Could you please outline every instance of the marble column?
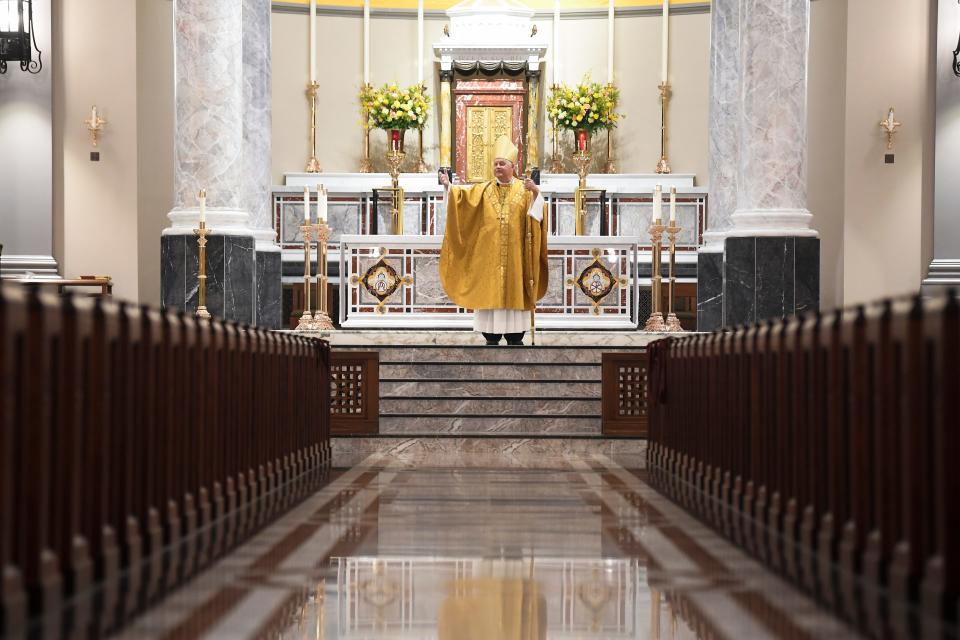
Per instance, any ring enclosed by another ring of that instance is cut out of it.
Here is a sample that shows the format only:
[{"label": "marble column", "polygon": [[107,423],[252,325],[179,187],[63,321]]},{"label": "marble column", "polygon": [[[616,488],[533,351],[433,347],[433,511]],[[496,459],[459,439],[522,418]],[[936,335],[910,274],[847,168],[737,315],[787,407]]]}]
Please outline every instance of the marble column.
[{"label": "marble column", "polygon": [[923,292],[933,295],[941,293],[947,288],[960,286],[960,218],[957,214],[957,203],[960,199],[960,182],[956,178],[960,171],[960,80],[953,74],[954,51],[957,40],[957,27],[960,23],[960,5],[952,0],[939,0],[938,10],[936,78],[935,162],[934,167],[934,207],[933,256],[923,283]]},{"label": "marble column", "polygon": [[527,93],[527,110],[526,161],[524,165],[524,170],[529,172],[532,168],[539,168],[539,112],[539,98],[540,78],[539,61],[536,68],[528,67],[526,74],[528,92]]},{"label": "marble column", "polygon": [[806,95],[810,0],[739,0],[740,52],[740,98],[738,169],[736,180],[736,209],[731,217],[733,224],[724,242],[723,295],[723,325],[729,325],[789,315],[819,307],[819,242],[816,231],[810,227],[812,216],[806,207],[807,187],[807,120]]},{"label": "marble column", "polygon": [[197,249],[193,231],[199,220],[197,191],[207,189],[207,226],[211,231],[207,253],[207,305],[214,316],[255,325],[261,315],[265,326],[280,326],[280,264],[270,218],[271,169],[270,164],[270,0],[175,0],[175,105],[176,120],[175,143],[174,208],[168,215],[172,225],[163,231],[162,243],[162,298],[164,306],[193,310],[197,303]]},{"label": "marble column", "polygon": [[733,223],[731,217],[737,204],[737,177],[739,164],[740,88],[740,0],[714,0],[711,10],[711,24],[709,142],[709,191],[707,225],[704,235],[704,245],[698,254],[697,327],[703,331],[712,331],[722,326],[723,256],[724,240]]},{"label": "marble column", "polygon": [[243,208],[250,213],[250,225],[255,238],[256,262],[256,325],[276,329],[281,328],[282,303],[281,254],[272,220],[272,167],[271,163],[272,125],[271,4],[270,0],[243,0],[243,150]]}]

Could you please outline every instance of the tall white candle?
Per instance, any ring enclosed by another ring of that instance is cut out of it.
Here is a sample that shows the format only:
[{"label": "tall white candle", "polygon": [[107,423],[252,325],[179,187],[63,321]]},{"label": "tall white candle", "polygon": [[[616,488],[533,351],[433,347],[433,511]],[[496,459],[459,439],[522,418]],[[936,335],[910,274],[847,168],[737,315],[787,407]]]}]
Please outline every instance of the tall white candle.
[{"label": "tall white candle", "polygon": [[560,43],[560,0],[555,0],[554,6],[553,29],[553,84],[556,85],[560,83],[560,53],[559,49]]},{"label": "tall white candle", "polygon": [[417,17],[418,25],[417,46],[417,72],[418,70],[417,80],[418,84],[422,84],[424,80],[424,67],[423,63],[424,51],[424,0],[418,0]]},{"label": "tall white candle", "polygon": [[310,190],[309,186],[304,186],[304,221],[309,224],[310,221]]},{"label": "tall white candle", "polygon": [[326,223],[328,211],[327,212],[328,202],[328,192],[325,186],[322,185],[318,193],[319,202],[318,207],[318,222]]},{"label": "tall white candle", "polygon": [[364,84],[369,84],[370,80],[370,0],[364,0],[363,11],[363,72]]},{"label": "tall white candle", "polygon": [[614,49],[614,0],[609,0],[608,5],[608,40],[607,63],[607,83],[612,85],[613,81]]},{"label": "tall white candle", "polygon": [[653,210],[652,219],[655,224],[662,220],[662,186],[658,184],[655,188],[653,196]]},{"label": "tall white candle", "polygon": [[670,222],[673,223],[676,221],[676,193],[677,195],[676,187],[671,187],[670,192]]},{"label": "tall white candle", "polygon": [[92,127],[96,127],[97,123],[97,109],[95,105],[91,107],[91,125]]},{"label": "tall white candle", "polygon": [[199,192],[200,214],[200,222],[205,224],[206,198],[206,193],[204,189]]},{"label": "tall white candle", "polygon": [[662,54],[661,79],[662,83],[667,83],[668,79],[669,21],[669,0],[663,0],[662,5]]},{"label": "tall white candle", "polygon": [[309,63],[310,83],[316,82],[316,0],[310,0],[309,11],[309,18],[310,22],[309,31],[309,44],[310,56]]}]

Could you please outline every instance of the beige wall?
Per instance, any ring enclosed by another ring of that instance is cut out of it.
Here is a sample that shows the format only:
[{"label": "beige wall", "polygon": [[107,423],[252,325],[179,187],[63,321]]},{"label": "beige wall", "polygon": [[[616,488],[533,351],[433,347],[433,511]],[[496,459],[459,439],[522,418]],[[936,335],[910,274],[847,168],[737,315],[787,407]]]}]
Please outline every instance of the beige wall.
[{"label": "beige wall", "polygon": [[142,303],[160,306],[160,240],[162,229],[168,226],[167,214],[173,207],[173,152],[174,106],[173,85],[174,79],[173,56],[173,3],[169,0],[137,0],[137,66],[138,124],[137,137],[138,195],[139,299]]},{"label": "beige wall", "polygon": [[[362,20],[359,15],[330,17],[323,14],[317,18],[319,71],[323,96],[318,107],[318,157],[326,172],[355,171],[361,158],[361,129],[356,95],[362,81]],[[615,38],[615,80],[622,90],[622,112],[627,114],[615,137],[617,164],[622,172],[652,172],[659,155],[659,109],[658,96],[661,20],[654,15],[617,18]],[[709,13],[674,16],[671,31],[671,78],[674,85],[671,119],[670,157],[675,172],[695,173],[699,183],[706,183],[707,105],[708,95]],[[308,24],[304,14],[273,14],[273,169],[275,182],[281,183],[284,171],[301,171],[307,156],[308,105],[303,94],[307,75]],[[388,82],[416,83],[416,21],[410,15],[371,18],[371,82],[378,86]],[[606,81],[606,48],[607,26],[605,18],[587,17],[561,20],[560,81],[573,84],[589,72],[595,81]],[[425,157],[429,165],[436,166],[438,120],[436,80],[439,66],[433,62],[432,43],[441,40],[446,19],[428,19],[425,24],[424,76],[434,101],[425,137]],[[383,168],[384,133],[373,131],[371,150],[375,168]],[[552,21],[545,19],[537,22],[539,35],[548,43],[552,41]],[[544,86],[552,81],[552,56],[543,66]],[[605,138],[597,138],[598,162],[604,160]],[[549,151],[549,137],[542,140],[541,149]],[[563,143],[570,147],[569,133]],[[549,136],[549,126],[541,130]]]},{"label": "beige wall", "polygon": [[845,89],[847,80],[845,69],[847,23],[847,0],[821,0],[811,4],[811,33],[808,78],[808,208],[814,214],[813,225],[819,232],[821,240],[821,308],[827,309],[843,305],[844,295],[843,264],[844,158]]},{"label": "beige wall", "polygon": [[[928,0],[911,0],[918,11],[894,11],[897,0],[817,0],[812,7],[809,102],[809,204],[822,240],[822,300],[825,308],[917,289],[929,252],[932,149],[932,92],[929,53],[931,14]],[[159,240],[171,204],[172,184],[173,95],[172,6],[171,0],[92,0],[81,9],[66,0],[56,0],[55,36],[63,41],[55,51],[54,173],[55,249],[66,274],[107,273],[115,277],[118,295],[153,304],[159,303]],[[354,171],[360,159],[360,125],[356,96],[362,73],[360,16],[318,17],[320,72],[325,81],[319,106],[320,135],[319,156],[325,171]],[[616,133],[617,161],[622,172],[650,172],[657,157],[659,18],[633,15],[617,19],[615,78],[623,92],[622,111],[628,115]],[[707,185],[707,143],[709,14],[675,16],[671,29],[672,83],[670,155],[674,171],[695,173],[699,184]],[[307,155],[307,104],[303,93],[307,69],[307,26],[304,14],[273,14],[273,174],[279,184],[285,171],[301,171]],[[373,18],[372,82],[415,82],[416,21],[409,17]],[[561,81],[575,82],[588,71],[599,81],[606,79],[605,20],[599,17],[562,20]],[[89,142],[80,122],[93,102],[102,108],[108,121],[99,164],[88,161]],[[876,123],[891,104],[905,127],[898,138],[896,165],[883,165],[883,141]],[[429,45],[440,38],[445,20],[429,19],[426,25],[425,76],[436,100],[436,71]],[[436,109],[427,128],[427,162],[436,165]],[[373,159],[382,155],[383,137],[374,133]],[[543,19],[539,32],[550,43],[552,23]],[[883,42],[885,66],[876,64],[877,42]],[[544,68],[544,85],[552,79],[550,56]],[[889,10],[878,10],[877,2],[890,4]]]},{"label": "beige wall", "polygon": [[[924,191],[930,187],[930,151],[933,143],[931,103],[934,89],[930,74],[930,48],[933,36],[930,30],[931,3],[926,0],[910,0],[906,11],[904,0],[848,0],[845,129],[845,210],[843,230],[844,304],[864,302],[883,296],[918,292],[923,273],[922,228],[930,213],[929,198]],[[877,123],[884,118],[888,107],[895,107],[897,119],[904,124],[897,137],[895,165],[884,164],[885,142]]]},{"label": "beige wall", "polygon": [[[91,0],[81,3],[70,0],[56,0],[61,55],[54,82],[55,155],[62,191],[55,200],[54,218],[62,221],[62,271],[68,278],[86,274],[111,275],[115,282],[114,294],[133,301],[139,299],[139,264],[137,176],[136,4],[127,0]],[[101,162],[91,162],[89,137],[82,124],[94,103],[108,122],[99,146]]]}]

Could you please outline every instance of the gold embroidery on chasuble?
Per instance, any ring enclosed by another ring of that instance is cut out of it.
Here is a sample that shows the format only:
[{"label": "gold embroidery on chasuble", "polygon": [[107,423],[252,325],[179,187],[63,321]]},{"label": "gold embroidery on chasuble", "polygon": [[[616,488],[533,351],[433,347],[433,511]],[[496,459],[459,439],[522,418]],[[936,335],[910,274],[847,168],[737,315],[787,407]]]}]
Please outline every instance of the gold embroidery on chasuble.
[{"label": "gold embroidery on chasuble", "polygon": [[493,180],[465,188],[451,188],[447,200],[447,222],[440,264],[441,282],[449,298],[459,306],[471,309],[533,309],[534,301],[544,297],[547,285],[547,219],[545,210],[542,223],[527,215],[534,196],[525,190],[520,180],[514,180],[510,185],[502,186]]}]

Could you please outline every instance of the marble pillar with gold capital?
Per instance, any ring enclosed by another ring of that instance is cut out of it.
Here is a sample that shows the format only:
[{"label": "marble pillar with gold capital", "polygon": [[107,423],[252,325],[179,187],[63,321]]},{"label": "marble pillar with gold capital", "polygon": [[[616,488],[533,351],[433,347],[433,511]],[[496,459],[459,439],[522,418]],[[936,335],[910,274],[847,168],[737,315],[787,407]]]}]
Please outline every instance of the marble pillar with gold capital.
[{"label": "marble pillar with gold capital", "polygon": [[440,116],[439,164],[440,168],[448,168],[452,167],[451,151],[452,147],[451,116],[451,98],[453,74],[453,70],[440,70]]},{"label": "marble pillar with gold capital", "polygon": [[539,70],[528,69],[526,74],[528,95],[527,110],[527,119],[526,162],[524,167],[526,171],[539,166],[539,149],[538,142],[540,133],[539,128],[539,106],[540,74]]}]

